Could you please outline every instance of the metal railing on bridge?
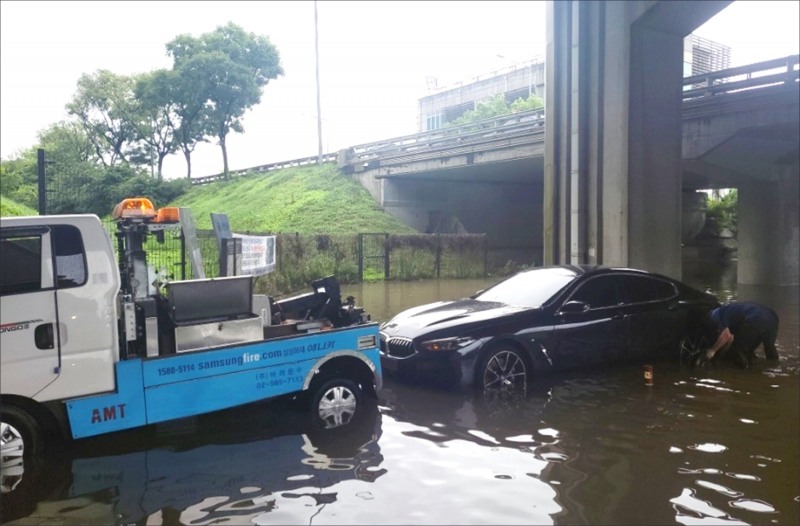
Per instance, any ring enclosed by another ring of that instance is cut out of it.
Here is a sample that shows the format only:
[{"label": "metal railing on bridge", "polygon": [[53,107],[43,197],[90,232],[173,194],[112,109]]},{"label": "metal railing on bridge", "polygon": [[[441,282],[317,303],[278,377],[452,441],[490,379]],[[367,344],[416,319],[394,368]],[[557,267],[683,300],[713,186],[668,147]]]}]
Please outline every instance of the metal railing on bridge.
[{"label": "metal railing on bridge", "polygon": [[784,58],[776,59],[704,74],[684,78],[684,87],[683,98],[684,102],[701,98],[706,98],[724,94],[739,93],[744,91],[779,86],[796,86],[800,80],[800,71],[798,65],[800,61],[800,55],[793,55]]},{"label": "metal railing on bridge", "polygon": [[[323,156],[323,162],[338,161],[340,167],[366,166],[374,159],[388,159],[417,152],[433,153],[438,149],[451,148],[455,145],[467,145],[502,137],[510,140],[533,135],[544,137],[544,109],[537,109],[483,120],[458,126],[453,126],[354,146],[337,153],[328,153]],[[723,95],[779,86],[797,87],[800,82],[799,54],[786,57],[684,78],[683,101],[694,103]],[[294,160],[258,166],[249,169],[228,172],[231,177],[252,173],[260,173],[289,167],[318,164],[318,156]],[[199,185],[224,179],[223,174],[193,179],[191,184]]]},{"label": "metal railing on bridge", "polygon": [[435,130],[354,146],[340,153],[339,166],[367,163],[374,158],[386,159],[400,155],[405,155],[419,151],[434,152],[438,149],[472,144],[500,137],[507,140],[521,136],[527,136],[537,133],[544,134],[544,109],[540,108],[477,121],[463,125],[446,127]]}]

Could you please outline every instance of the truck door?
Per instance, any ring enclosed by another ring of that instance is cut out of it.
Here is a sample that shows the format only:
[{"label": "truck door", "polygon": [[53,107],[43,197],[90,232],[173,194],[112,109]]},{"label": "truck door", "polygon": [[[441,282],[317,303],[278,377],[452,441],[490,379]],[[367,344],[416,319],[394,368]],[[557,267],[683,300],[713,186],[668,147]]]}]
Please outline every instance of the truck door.
[{"label": "truck door", "polygon": [[[96,220],[74,219],[75,224],[62,224],[52,225],[51,232],[56,277],[55,281],[58,324],[56,335],[59,341],[60,359],[63,371],[57,382],[53,383],[40,397],[44,399],[66,398],[113,390],[115,386],[114,364],[118,355],[115,306],[119,283],[112,278],[114,261],[108,237],[104,231],[90,228],[91,224],[100,227]],[[91,222],[82,226],[79,221]]]},{"label": "truck door", "polygon": [[60,371],[59,347],[57,335],[57,313],[50,227],[13,227],[3,229],[0,233],[0,351],[2,358],[2,367],[0,371],[0,383],[3,387],[3,392],[32,397],[56,379]]}]

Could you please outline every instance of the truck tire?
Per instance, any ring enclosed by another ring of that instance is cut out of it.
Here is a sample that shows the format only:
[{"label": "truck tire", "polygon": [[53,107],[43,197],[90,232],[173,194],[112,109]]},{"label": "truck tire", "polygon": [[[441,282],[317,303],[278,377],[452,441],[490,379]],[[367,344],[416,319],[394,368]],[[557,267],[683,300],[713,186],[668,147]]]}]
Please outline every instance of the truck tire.
[{"label": "truck tire", "polygon": [[0,410],[0,439],[2,455],[2,462],[11,461],[16,458],[30,457],[43,453],[43,437],[40,427],[35,419],[27,412],[13,405],[4,405]]},{"label": "truck tire", "polygon": [[32,513],[34,507],[25,496],[41,479],[42,469],[43,436],[35,419],[25,411],[15,406],[4,403],[0,410],[0,487],[5,521],[25,516],[16,513]]},{"label": "truck tire", "polygon": [[311,403],[310,408],[315,426],[325,429],[332,429],[345,426],[354,418],[363,400],[363,394],[355,382],[346,378],[328,378],[317,381],[312,388],[310,399]]}]

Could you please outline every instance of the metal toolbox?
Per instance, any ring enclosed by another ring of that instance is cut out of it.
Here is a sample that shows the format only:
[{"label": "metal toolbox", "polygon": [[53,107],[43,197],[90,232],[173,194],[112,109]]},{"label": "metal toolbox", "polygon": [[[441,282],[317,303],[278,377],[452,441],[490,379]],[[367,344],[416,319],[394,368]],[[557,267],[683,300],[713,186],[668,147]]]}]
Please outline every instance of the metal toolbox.
[{"label": "metal toolbox", "polygon": [[262,320],[260,316],[254,316],[249,318],[193,324],[186,324],[175,327],[175,346],[178,353],[211,347],[244,342],[262,340],[263,336]]}]

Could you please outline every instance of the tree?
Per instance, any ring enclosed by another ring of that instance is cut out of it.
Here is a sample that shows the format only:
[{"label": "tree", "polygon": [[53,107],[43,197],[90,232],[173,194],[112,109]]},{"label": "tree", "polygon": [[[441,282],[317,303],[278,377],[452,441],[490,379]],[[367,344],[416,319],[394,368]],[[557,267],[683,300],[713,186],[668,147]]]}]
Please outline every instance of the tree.
[{"label": "tree", "polygon": [[147,146],[152,170],[152,154],[156,154],[157,174],[159,180],[163,180],[163,162],[167,155],[174,153],[179,146],[176,136],[176,124],[180,119],[177,113],[177,106],[171,99],[170,72],[162,69],[137,76],[134,89],[135,97],[140,103],[138,115],[139,119],[134,124],[137,134]]},{"label": "tree", "polygon": [[[49,164],[45,167],[50,189],[54,192],[54,175],[59,174],[59,186],[74,184],[75,174],[88,174],[90,180],[97,167],[93,147],[80,123],[63,121],[52,125],[38,133],[38,144],[19,153],[11,159],[3,160],[0,181],[0,192],[5,196],[34,209],[38,208],[38,148],[46,150],[46,158],[50,161],[57,161],[57,165]],[[66,196],[63,192],[53,193],[55,200],[60,200]],[[50,213],[63,210],[56,206]]]},{"label": "tree", "polygon": [[[167,44],[167,49],[174,61],[173,70],[181,74],[196,78],[194,86],[205,96],[203,113],[209,130],[216,136],[223,155],[223,170],[226,177],[229,171],[226,137],[231,131],[244,132],[242,121],[245,112],[260,101],[263,87],[283,73],[277,48],[265,37],[246,32],[237,24],[229,23],[197,38],[187,35],[180,35]],[[196,72],[203,72],[199,78]]]},{"label": "tree", "polygon": [[172,123],[176,145],[181,149],[187,164],[187,179],[191,179],[191,155],[198,144],[205,141],[205,137],[212,132],[207,101],[207,90],[208,72],[203,56],[179,62],[173,70],[157,72],[155,81],[165,100],[170,104],[174,119]]},{"label": "tree", "polygon": [[731,189],[719,196],[710,198],[707,202],[706,217],[713,220],[720,230],[724,228],[729,229],[732,233],[736,234],[738,230],[738,216],[737,212],[738,206],[738,194],[737,189]]},{"label": "tree", "polygon": [[456,126],[519,112],[542,108],[544,107],[544,101],[539,97],[535,95],[531,95],[525,99],[519,98],[509,105],[506,100],[504,94],[498,94],[493,97],[485,101],[478,102],[474,110],[469,110],[458,118],[446,124],[449,126]]},{"label": "tree", "polygon": [[44,149],[47,163],[45,169],[48,190],[47,213],[94,213],[101,216],[110,213],[114,205],[124,198],[139,195],[150,197],[161,203],[168,203],[186,191],[190,186],[187,180],[160,181],[136,166],[121,161],[110,167],[105,167],[96,160],[92,143],[79,123],[66,121],[52,125],[38,134],[38,144],[17,154],[14,158],[3,160],[0,166],[0,191],[2,195],[34,209],[38,209],[38,149]]},{"label": "tree", "polygon": [[99,70],[92,75],[85,74],[80,77],[77,91],[71,102],[66,105],[69,114],[75,116],[84,129],[93,146],[96,157],[105,166],[113,166],[120,161],[127,161],[127,156],[135,150],[137,139],[135,124],[138,103],[133,94],[133,78],[114,74],[107,70]]}]

